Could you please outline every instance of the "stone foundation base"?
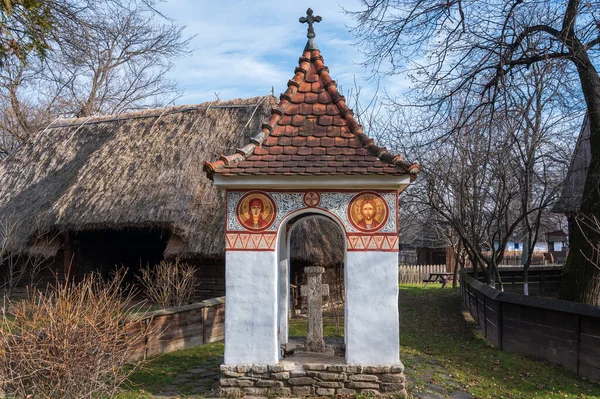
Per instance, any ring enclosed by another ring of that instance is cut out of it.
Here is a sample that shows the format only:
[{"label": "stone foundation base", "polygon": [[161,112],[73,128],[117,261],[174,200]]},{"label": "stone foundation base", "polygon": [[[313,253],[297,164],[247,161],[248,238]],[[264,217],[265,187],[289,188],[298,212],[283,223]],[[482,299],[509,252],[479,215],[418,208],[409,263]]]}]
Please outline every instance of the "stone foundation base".
[{"label": "stone foundation base", "polygon": [[275,365],[221,365],[223,377],[220,381],[221,395],[229,397],[256,396],[330,396],[334,395],[349,396],[359,393],[371,395],[398,396],[406,396],[404,370],[403,364],[391,366],[305,363],[300,365],[296,363],[285,361]]}]

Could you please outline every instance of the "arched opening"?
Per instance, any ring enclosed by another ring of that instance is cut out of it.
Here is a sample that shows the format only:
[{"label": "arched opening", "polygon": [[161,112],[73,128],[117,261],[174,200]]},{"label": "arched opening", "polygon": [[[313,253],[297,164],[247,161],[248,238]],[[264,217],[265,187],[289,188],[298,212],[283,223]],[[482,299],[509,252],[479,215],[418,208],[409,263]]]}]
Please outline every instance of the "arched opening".
[{"label": "arched opening", "polygon": [[299,354],[308,355],[305,351],[307,338],[308,318],[308,300],[300,288],[307,284],[306,267],[322,266],[321,284],[326,286],[327,294],[322,297],[323,336],[326,348],[322,356],[344,357],[345,353],[345,283],[346,238],[342,224],[331,214],[318,210],[305,210],[289,216],[281,223],[278,235],[279,295],[279,344],[282,349],[281,357],[297,358]]}]

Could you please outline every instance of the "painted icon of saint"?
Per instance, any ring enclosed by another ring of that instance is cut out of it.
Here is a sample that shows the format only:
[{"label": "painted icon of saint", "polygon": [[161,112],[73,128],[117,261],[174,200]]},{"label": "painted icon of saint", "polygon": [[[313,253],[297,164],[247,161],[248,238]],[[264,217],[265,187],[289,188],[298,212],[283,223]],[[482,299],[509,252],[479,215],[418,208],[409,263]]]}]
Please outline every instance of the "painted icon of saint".
[{"label": "painted icon of saint", "polygon": [[351,224],[358,230],[364,232],[373,233],[379,230],[385,226],[388,220],[388,216],[389,212],[388,207],[383,197],[379,194],[375,192],[363,192],[354,196],[350,202],[348,208],[348,218]]},{"label": "painted icon of saint", "polygon": [[249,208],[250,214],[249,218],[245,220],[244,224],[249,227],[255,229],[261,229],[267,227],[268,223],[263,217],[264,205],[261,199],[257,198],[252,198],[249,203]]},{"label": "painted icon of saint", "polygon": [[360,206],[360,213],[364,219],[358,223],[358,227],[366,230],[370,230],[377,229],[381,223],[376,220],[377,212],[377,205],[374,200],[367,199],[363,200]]}]

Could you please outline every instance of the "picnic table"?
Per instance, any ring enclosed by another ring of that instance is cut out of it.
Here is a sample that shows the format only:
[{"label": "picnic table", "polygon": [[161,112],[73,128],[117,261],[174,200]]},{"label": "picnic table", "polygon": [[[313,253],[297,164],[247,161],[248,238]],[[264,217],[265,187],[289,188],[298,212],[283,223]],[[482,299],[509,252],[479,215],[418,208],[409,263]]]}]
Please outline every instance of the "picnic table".
[{"label": "picnic table", "polygon": [[452,280],[453,276],[453,273],[430,273],[428,279],[423,279],[426,287],[428,283],[433,282],[438,282],[442,284],[441,288],[444,288],[448,281]]}]

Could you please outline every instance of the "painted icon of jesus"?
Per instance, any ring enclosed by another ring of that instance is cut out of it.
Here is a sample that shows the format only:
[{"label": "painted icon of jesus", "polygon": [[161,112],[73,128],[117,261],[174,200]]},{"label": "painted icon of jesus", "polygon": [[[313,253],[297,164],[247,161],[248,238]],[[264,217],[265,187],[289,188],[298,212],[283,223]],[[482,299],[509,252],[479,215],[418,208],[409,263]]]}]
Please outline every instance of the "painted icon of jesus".
[{"label": "painted icon of jesus", "polygon": [[268,222],[263,219],[264,204],[261,199],[257,198],[252,198],[249,203],[250,217],[243,223],[247,226],[254,229],[261,229],[267,227]]},{"label": "painted icon of jesus", "polygon": [[378,228],[381,223],[374,218],[377,216],[377,206],[375,201],[368,199],[362,201],[362,203],[360,206],[360,212],[363,217],[362,221],[358,222],[358,226],[366,230],[372,230]]},{"label": "painted icon of jesus", "polygon": [[382,196],[375,192],[363,192],[354,196],[350,202],[348,209],[348,218],[351,224],[359,231],[372,233],[378,231],[387,223],[389,211],[386,203]]}]

